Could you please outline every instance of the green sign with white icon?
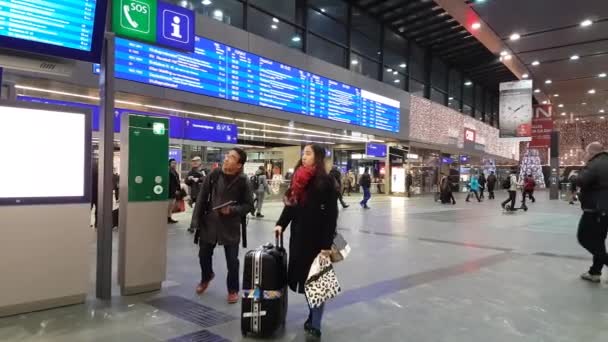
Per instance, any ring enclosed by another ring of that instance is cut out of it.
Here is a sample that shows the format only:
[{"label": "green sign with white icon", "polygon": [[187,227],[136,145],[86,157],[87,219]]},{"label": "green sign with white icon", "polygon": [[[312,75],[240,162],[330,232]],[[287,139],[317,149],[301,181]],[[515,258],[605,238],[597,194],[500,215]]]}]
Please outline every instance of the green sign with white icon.
[{"label": "green sign with white icon", "polygon": [[138,40],[152,43],[156,43],[157,29],[157,0],[113,0],[113,9],[112,24],[113,30],[117,35]]}]

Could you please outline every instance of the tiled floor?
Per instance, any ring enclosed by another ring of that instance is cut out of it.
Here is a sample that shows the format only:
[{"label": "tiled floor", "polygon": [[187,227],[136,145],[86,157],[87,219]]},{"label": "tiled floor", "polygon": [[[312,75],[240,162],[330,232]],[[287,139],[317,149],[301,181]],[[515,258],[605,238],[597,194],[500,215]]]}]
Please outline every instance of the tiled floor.
[{"label": "tiled floor", "polygon": [[[336,266],[344,292],[328,305],[324,323],[324,341],[605,341],[608,336],[608,284],[595,285],[582,282],[577,277],[589,267],[589,257],[575,240],[579,209],[560,201],[549,201],[547,193],[539,193],[539,202],[530,205],[530,211],[505,214],[500,210],[498,202],[466,203],[461,199],[456,206],[442,206],[427,198],[413,199],[378,197],[371,204],[373,210],[365,211],[355,206],[342,211],[338,227],[354,249],[351,258]],[[124,298],[116,295],[111,302],[98,302],[93,295],[93,268],[90,297],[87,304],[8,318],[0,320],[0,341],[51,341],[55,342],[108,341],[240,341],[239,306],[226,305],[224,256],[220,250],[215,256],[217,279],[203,297],[195,296],[193,289],[199,277],[197,250],[185,229],[188,225],[187,215],[180,215],[180,223],[169,229],[168,280],[160,293]],[[302,323],[308,311],[302,296],[290,294],[290,309],[285,333],[275,339],[282,341],[303,341]],[[250,247],[272,240],[272,228],[281,208],[279,203],[268,203],[263,220],[252,219],[249,228]],[[357,198],[351,197],[348,201],[356,204]],[[91,257],[95,255],[92,242]]]}]

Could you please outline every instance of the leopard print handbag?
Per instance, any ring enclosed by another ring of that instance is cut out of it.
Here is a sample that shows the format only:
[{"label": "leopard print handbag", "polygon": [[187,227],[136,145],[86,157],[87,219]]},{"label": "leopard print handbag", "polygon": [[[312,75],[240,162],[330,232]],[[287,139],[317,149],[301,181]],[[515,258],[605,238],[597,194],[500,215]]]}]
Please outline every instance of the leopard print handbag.
[{"label": "leopard print handbag", "polygon": [[313,262],[308,278],[305,284],[305,292],[308,303],[311,308],[315,308],[320,306],[327,301],[337,296],[341,291],[341,287],[329,257],[320,254]]}]

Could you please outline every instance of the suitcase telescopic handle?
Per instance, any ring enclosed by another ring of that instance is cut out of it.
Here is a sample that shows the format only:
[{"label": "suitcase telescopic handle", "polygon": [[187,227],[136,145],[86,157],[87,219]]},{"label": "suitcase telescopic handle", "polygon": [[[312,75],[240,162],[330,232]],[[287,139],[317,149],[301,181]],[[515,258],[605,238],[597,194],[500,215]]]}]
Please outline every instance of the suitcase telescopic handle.
[{"label": "suitcase telescopic handle", "polygon": [[283,248],[283,233],[276,232],[275,235],[275,245],[278,247]]}]

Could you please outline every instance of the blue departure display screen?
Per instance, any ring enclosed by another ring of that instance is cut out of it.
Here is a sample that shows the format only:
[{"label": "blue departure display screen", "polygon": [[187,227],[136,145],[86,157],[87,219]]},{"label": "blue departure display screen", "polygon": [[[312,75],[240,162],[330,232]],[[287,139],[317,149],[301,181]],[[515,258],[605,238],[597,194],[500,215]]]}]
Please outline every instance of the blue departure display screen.
[{"label": "blue departure display screen", "polygon": [[196,37],[195,53],[183,53],[121,38],[116,38],[115,74],[117,78],[185,91],[258,106],[392,132],[399,132],[400,124],[400,102],[365,90],[324,77],[241,50],[201,37]]},{"label": "blue departure display screen", "polygon": [[387,155],[387,145],[384,144],[368,143],[366,145],[366,154],[369,156],[381,158],[385,158]]},{"label": "blue departure display screen", "polygon": [[[175,139],[182,139],[198,141],[205,141],[235,144],[238,142],[238,129],[236,125],[225,123],[173,116],[162,114],[146,112],[117,108],[114,112],[114,131],[118,134],[121,130],[121,117],[125,114],[134,114],[169,118],[169,137]],[[93,131],[98,131],[100,123],[100,111],[99,106],[87,104],[56,100],[25,96],[18,96],[17,99],[21,101],[84,108],[92,110],[92,127]]]},{"label": "blue departure display screen", "polygon": [[[43,54],[63,55],[67,58],[72,58],[88,60],[97,60],[99,47],[101,43],[100,39],[103,28],[105,13],[105,0],[39,0],[35,1],[13,0],[1,0],[0,5],[0,35],[15,40],[5,46],[10,48],[23,49]],[[32,43],[80,51],[80,53],[70,55],[49,49],[42,49]],[[30,46],[23,47],[24,40],[29,42]]]}]

